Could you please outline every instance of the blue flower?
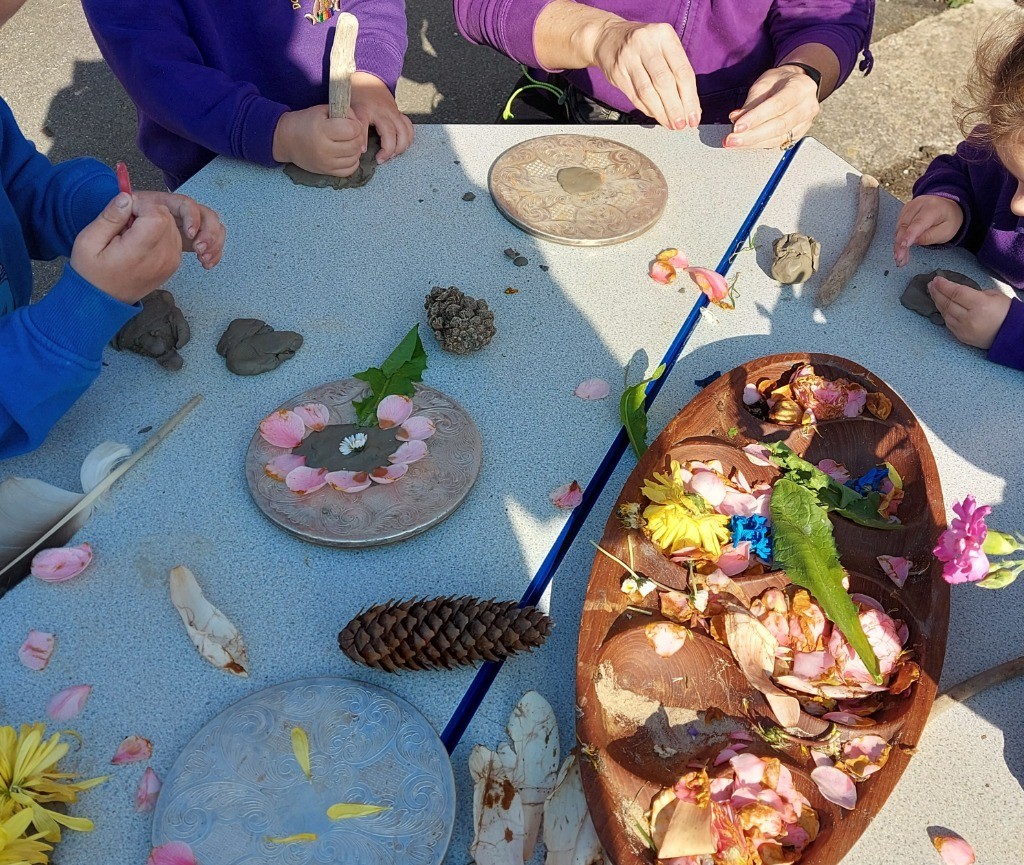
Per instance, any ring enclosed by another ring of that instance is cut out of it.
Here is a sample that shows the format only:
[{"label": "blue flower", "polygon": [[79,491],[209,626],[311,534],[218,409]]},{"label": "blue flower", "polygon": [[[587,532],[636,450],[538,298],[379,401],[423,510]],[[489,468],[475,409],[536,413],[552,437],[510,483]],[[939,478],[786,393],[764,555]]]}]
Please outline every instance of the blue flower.
[{"label": "blue flower", "polygon": [[872,469],[858,479],[848,481],[846,485],[862,495],[867,495],[872,492],[881,492],[881,482],[889,477],[889,471],[887,466],[883,465]]},{"label": "blue flower", "polygon": [[732,534],[733,547],[745,541],[750,542],[752,554],[766,562],[772,561],[772,553],[771,529],[767,518],[759,515],[745,516],[732,515],[729,522],[729,529]]}]

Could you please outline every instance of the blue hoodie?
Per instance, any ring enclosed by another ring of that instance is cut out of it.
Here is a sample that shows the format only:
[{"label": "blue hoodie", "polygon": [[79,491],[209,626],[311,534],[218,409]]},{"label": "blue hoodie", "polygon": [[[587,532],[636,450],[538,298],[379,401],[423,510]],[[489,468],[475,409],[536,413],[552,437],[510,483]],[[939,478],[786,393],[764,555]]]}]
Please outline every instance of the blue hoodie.
[{"label": "blue hoodie", "polygon": [[77,234],[96,217],[119,191],[114,173],[96,160],[81,158],[54,167],[21,133],[8,105],[0,98],[0,459],[36,449],[56,422],[100,374],[102,350],[122,326],[142,308],[128,305],[102,292],[66,265],[60,280],[40,302],[29,305],[32,291],[31,260],[69,256]]}]

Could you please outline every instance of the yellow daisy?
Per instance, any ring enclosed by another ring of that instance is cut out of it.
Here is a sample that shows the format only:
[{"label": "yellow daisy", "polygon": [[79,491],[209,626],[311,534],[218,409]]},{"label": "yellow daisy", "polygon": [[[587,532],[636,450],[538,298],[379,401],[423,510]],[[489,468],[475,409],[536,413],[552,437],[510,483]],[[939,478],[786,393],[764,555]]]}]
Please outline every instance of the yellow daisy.
[{"label": "yellow daisy", "polygon": [[728,527],[729,518],[714,511],[701,496],[687,491],[682,466],[672,459],[668,472],[656,472],[644,482],[642,492],[652,503],[645,508],[643,515],[646,521],[646,530],[654,543],[668,555],[684,550],[692,549],[703,552],[713,559],[720,557],[722,545],[730,543],[731,537]]}]

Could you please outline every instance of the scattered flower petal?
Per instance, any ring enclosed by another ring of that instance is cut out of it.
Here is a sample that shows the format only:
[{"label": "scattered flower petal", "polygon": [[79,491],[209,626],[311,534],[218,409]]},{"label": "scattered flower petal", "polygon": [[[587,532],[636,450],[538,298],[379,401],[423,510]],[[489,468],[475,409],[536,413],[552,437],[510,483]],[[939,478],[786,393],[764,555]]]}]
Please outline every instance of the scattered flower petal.
[{"label": "scattered flower petal", "polygon": [[293,753],[307,779],[312,780],[310,749],[309,739],[306,732],[302,727],[296,726],[291,730],[291,740]]},{"label": "scattered flower petal", "polygon": [[742,449],[750,462],[756,466],[765,467],[774,465],[771,460],[771,454],[767,447],[761,444],[753,443],[743,447]]},{"label": "scattered flower petal", "polygon": [[658,655],[665,658],[670,657],[682,648],[690,634],[689,630],[684,626],[670,622],[656,622],[647,625],[644,630],[648,640]]},{"label": "scattered flower petal", "polygon": [[967,841],[958,836],[937,835],[932,840],[935,847],[943,861],[947,865],[974,865],[976,858],[973,848]]},{"label": "scattered flower petal", "polygon": [[855,807],[857,800],[856,788],[851,778],[833,766],[819,766],[811,772],[811,778],[814,782],[825,799],[847,810],[851,810]]},{"label": "scattered flower petal", "polygon": [[135,796],[135,812],[148,812],[154,810],[162,785],[160,779],[152,768],[147,767],[138,785]]},{"label": "scattered flower petal", "polygon": [[845,465],[832,459],[823,459],[817,464],[817,468],[824,472],[841,484],[846,484],[851,478],[851,474]]},{"label": "scattered flower petal", "polygon": [[689,258],[677,248],[667,248],[657,254],[656,260],[666,262],[678,269],[683,269],[689,266]]},{"label": "scattered flower petal", "polygon": [[136,735],[131,735],[124,739],[117,749],[111,763],[115,765],[121,765],[148,760],[152,755],[152,746],[149,740]]},{"label": "scattered flower petal", "polygon": [[186,843],[175,841],[153,848],[147,861],[146,865],[197,865],[195,857],[190,847]]},{"label": "scattered flower petal", "polygon": [[285,480],[288,489],[300,495],[305,495],[315,492],[325,486],[328,472],[326,468],[315,469],[307,466],[300,466],[289,472]]},{"label": "scattered flower petal", "polygon": [[92,547],[87,543],[83,543],[79,546],[47,549],[36,553],[32,560],[31,567],[32,575],[46,582],[57,583],[69,580],[79,575],[87,568],[93,557]]},{"label": "scattered flower petal", "polygon": [[821,717],[825,720],[851,727],[863,727],[874,726],[875,722],[868,718],[862,717],[852,713],[836,711],[826,713]]},{"label": "scattered flower petal", "polygon": [[290,449],[298,446],[302,441],[306,433],[306,427],[301,417],[291,410],[279,410],[264,418],[259,425],[260,435],[271,445]]},{"label": "scattered flower petal", "polygon": [[676,279],[677,275],[676,268],[668,262],[657,259],[650,264],[649,274],[652,279],[662,285],[668,285]]},{"label": "scattered flower petal", "polygon": [[381,484],[389,484],[393,483],[405,475],[409,469],[407,464],[397,463],[388,467],[379,467],[375,469],[369,474],[372,481]]},{"label": "scattered flower petal", "polygon": [[885,555],[877,556],[877,560],[882,570],[899,588],[903,588],[908,576],[913,563],[910,559],[903,557],[896,557]]},{"label": "scattered flower petal", "polygon": [[601,400],[607,398],[610,393],[610,386],[608,382],[599,378],[593,378],[582,381],[575,390],[575,395],[586,400]]},{"label": "scattered flower petal", "polygon": [[283,482],[292,470],[306,465],[306,457],[301,455],[290,453],[286,453],[278,456],[269,461],[264,467],[265,474],[274,480]]},{"label": "scattered flower petal", "polygon": [[335,490],[347,493],[355,493],[366,489],[372,485],[370,475],[364,471],[355,472],[349,471],[335,471],[325,475],[323,480]]},{"label": "scattered flower petal", "polygon": [[751,542],[743,541],[737,544],[730,543],[722,548],[721,555],[716,563],[717,567],[728,577],[732,577],[742,573],[749,567],[751,555]]},{"label": "scattered flower petal", "polygon": [[699,470],[694,472],[687,485],[689,490],[699,495],[713,508],[717,508],[724,501],[726,494],[726,486],[720,477],[712,471]]},{"label": "scattered flower petal", "polygon": [[314,833],[300,833],[285,837],[274,837],[268,836],[264,839],[269,843],[280,844],[303,843],[316,841],[319,837]]},{"label": "scattered flower petal", "polygon": [[436,431],[435,423],[429,418],[423,415],[413,415],[406,420],[400,427],[396,437],[399,441],[425,440],[433,436]]},{"label": "scattered flower petal", "polygon": [[314,431],[321,431],[328,425],[330,417],[328,407],[320,403],[312,403],[301,406],[299,406],[294,409],[295,414],[300,418],[308,429]]},{"label": "scattered flower petal", "polygon": [[54,650],[56,640],[53,634],[34,630],[30,630],[26,639],[18,653],[19,659],[26,668],[35,671],[41,671],[45,669]]},{"label": "scattered flower petal", "polygon": [[727,299],[730,294],[729,284],[723,276],[715,271],[698,267],[688,267],[687,272],[691,278],[712,303],[718,303]]},{"label": "scattered flower petal", "polygon": [[92,686],[84,685],[70,687],[61,691],[50,700],[46,710],[47,714],[52,720],[60,722],[73,719],[81,713],[91,693]]},{"label": "scattered flower petal", "polygon": [[404,443],[392,454],[388,458],[389,462],[408,464],[414,463],[426,457],[428,453],[427,445],[422,440],[411,440]]},{"label": "scattered flower petal", "polygon": [[405,423],[413,413],[413,402],[408,396],[393,394],[382,399],[377,408],[378,424],[381,429],[389,429]]},{"label": "scattered flower petal", "polygon": [[564,509],[573,509],[582,503],[582,489],[577,481],[574,480],[570,483],[559,486],[550,492],[549,497],[551,501],[556,507]]}]

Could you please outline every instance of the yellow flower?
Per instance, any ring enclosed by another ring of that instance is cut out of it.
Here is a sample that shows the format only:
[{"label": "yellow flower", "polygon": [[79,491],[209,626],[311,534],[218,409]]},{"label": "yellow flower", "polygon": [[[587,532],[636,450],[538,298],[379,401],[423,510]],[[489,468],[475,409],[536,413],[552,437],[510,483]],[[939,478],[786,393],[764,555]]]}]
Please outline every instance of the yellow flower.
[{"label": "yellow flower", "polygon": [[687,491],[682,468],[678,462],[673,460],[667,473],[656,472],[643,484],[642,493],[653,503],[646,507],[643,514],[651,540],[664,552],[670,555],[681,550],[695,548],[702,551],[715,560],[721,555],[721,545],[730,543],[731,535],[728,529],[729,517],[716,513],[702,497]]},{"label": "yellow flower", "polygon": [[[94,825],[89,819],[72,817],[43,806],[50,803],[72,803],[76,801],[78,793],[102,783],[106,777],[73,783],[74,775],[56,771],[58,763],[66,754],[70,746],[60,740],[60,734],[54,734],[48,741],[44,741],[45,725],[39,723],[32,725],[22,725],[19,733],[11,726],[0,727],[0,820],[9,823],[12,816],[28,813],[38,835],[47,841],[58,842],[61,836],[60,825],[79,831],[91,831]],[[0,865],[6,865],[6,861],[0,856]]]},{"label": "yellow flower", "polygon": [[0,823],[0,865],[46,865],[51,846],[38,840],[40,835],[23,837],[33,819],[30,810],[24,810]]}]

